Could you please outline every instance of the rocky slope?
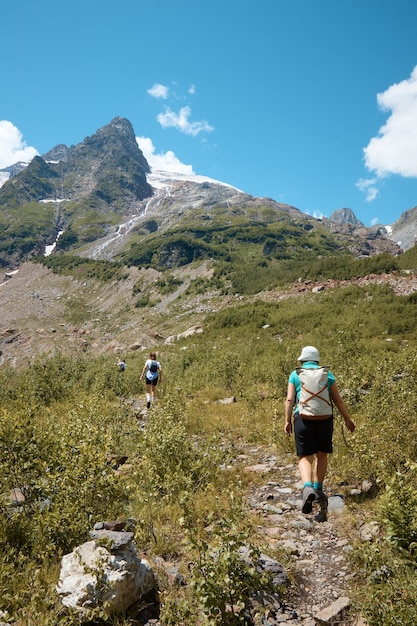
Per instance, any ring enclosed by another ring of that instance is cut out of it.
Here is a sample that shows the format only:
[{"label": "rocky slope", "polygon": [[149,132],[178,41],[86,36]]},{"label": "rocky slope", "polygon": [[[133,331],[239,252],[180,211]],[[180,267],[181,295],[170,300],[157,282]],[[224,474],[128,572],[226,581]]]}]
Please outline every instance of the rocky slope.
[{"label": "rocky slope", "polygon": [[209,278],[213,270],[208,262],[176,271],[180,283],[171,294],[163,296],[156,290],[154,294],[155,304],[151,309],[143,310],[135,306],[136,298],[132,292],[133,286],[139,279],[152,290],[161,274],[153,269],[129,268],[127,279],[111,283],[59,275],[41,265],[27,262],[17,271],[3,275],[0,285],[0,303],[2,314],[0,325],[0,363],[21,367],[42,354],[51,354],[57,351],[75,354],[82,352],[94,354],[124,354],[164,344],[167,340],[201,324],[206,314],[234,304],[257,299],[275,302],[288,298],[296,298],[307,292],[313,293],[347,285],[389,284],[398,295],[406,295],[417,291],[417,275],[372,275],[350,281],[298,282],[285,289],[276,289],[259,293],[253,296],[223,295],[215,291],[186,295],[186,291],[191,282],[199,278]]},{"label": "rocky slope", "polygon": [[417,206],[402,213],[399,219],[392,224],[387,230],[389,237],[399,245],[402,249],[406,250],[415,245],[417,234]]},{"label": "rocky slope", "polygon": [[[235,462],[249,478],[249,490],[246,497],[248,515],[255,524],[259,541],[262,547],[260,568],[274,573],[276,584],[283,585],[285,590],[283,598],[280,594],[260,593],[253,597],[251,611],[252,626],[367,626],[355,606],[356,575],[349,561],[349,557],[355,544],[377,541],[381,530],[375,522],[369,522],[365,504],[372,497],[374,485],[367,481],[358,486],[345,487],[343,493],[326,481],[328,504],[326,519],[322,518],[322,511],[316,503],[311,514],[305,515],[301,513],[301,491],[302,487],[293,455],[273,447],[242,445],[237,445]],[[179,564],[174,561],[165,561],[159,556],[157,560],[159,571],[166,571],[174,589],[178,577],[187,585],[187,576],[179,575]],[[150,604],[140,617],[138,623],[144,626],[163,626],[158,617],[158,607]],[[146,416],[140,427],[146,429]],[[279,562],[274,556],[281,553]]]}]

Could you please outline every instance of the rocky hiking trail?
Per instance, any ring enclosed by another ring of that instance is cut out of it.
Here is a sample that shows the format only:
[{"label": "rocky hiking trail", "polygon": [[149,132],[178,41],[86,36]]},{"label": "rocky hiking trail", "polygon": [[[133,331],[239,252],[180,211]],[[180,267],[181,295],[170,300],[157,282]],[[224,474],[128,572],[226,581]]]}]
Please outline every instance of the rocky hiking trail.
[{"label": "rocky hiking trail", "polygon": [[[301,498],[302,484],[299,477],[297,460],[293,453],[277,450],[276,446],[251,446],[244,444],[238,447],[234,463],[249,476],[247,496],[248,514],[254,517],[259,537],[267,547],[262,554],[274,564],[279,566],[278,576],[287,580],[287,591],[285,600],[265,594],[260,600],[259,611],[255,603],[252,615],[254,626],[366,626],[366,622],[356,613],[352,604],[351,591],[355,575],[349,563],[348,556],[354,541],[371,541],[375,536],[376,529],[372,523],[366,524],[366,514],[356,507],[353,511],[347,505],[348,498],[362,502],[372,491],[372,486],[364,482],[361,489],[351,488],[348,495],[343,494],[328,482],[324,485],[329,499],[326,521],[318,521],[319,505],[314,504],[312,514],[306,515],[301,513]],[[144,626],[162,626],[156,618],[147,621]],[[285,555],[284,559],[276,559],[277,552]],[[140,423],[142,428],[146,427],[146,419]]]},{"label": "rocky hiking trail", "polygon": [[[301,494],[302,484],[299,479],[297,463],[292,454],[278,453],[272,446],[270,450],[252,448],[238,458],[238,462],[244,463],[244,471],[258,475],[255,486],[249,492],[248,499],[251,513],[260,518],[259,531],[265,534],[266,543],[273,549],[282,548],[288,555],[287,573],[290,579],[289,598],[284,604],[272,606],[267,619],[259,623],[268,626],[283,624],[287,626],[315,626],[335,624],[350,626],[365,626],[365,622],[355,614],[351,606],[351,585],[354,575],[348,561],[348,554],[352,548],[352,542],[357,539],[368,540],[373,532],[360,520],[345,522],[346,515],[354,515],[346,507],[345,498],[326,483],[325,487],[329,498],[327,521],[321,522],[315,519],[320,510],[315,504],[311,515],[301,514]],[[360,529],[355,537],[355,527]],[[361,495],[357,489],[356,497]],[[346,537],[347,526],[350,530]],[[261,486],[258,478],[262,477]]]},{"label": "rocky hiking trail", "polygon": [[[396,295],[405,296],[417,291],[417,276],[413,274],[392,274],[370,275],[346,281],[329,280],[322,282],[301,280],[286,287],[249,296],[233,295],[220,295],[215,292],[185,296],[188,288],[195,278],[210,278],[212,270],[204,263],[193,269],[188,268],[178,274],[182,282],[174,292],[159,299],[146,315],[134,306],[135,298],[132,294],[133,285],[141,278],[150,286],[157,281],[159,274],[154,270],[140,271],[130,267],[128,280],[108,283],[59,275],[38,264],[26,262],[18,270],[5,275],[4,281],[0,283],[0,302],[2,313],[0,328],[0,364],[7,363],[14,367],[19,367],[46,353],[50,354],[57,350],[61,352],[97,354],[131,352],[141,347],[164,341],[164,333],[160,327],[166,325],[167,310],[171,310],[173,322],[168,334],[176,335],[186,330],[186,322],[190,326],[202,323],[205,315],[233,305],[254,301],[278,302],[284,299],[302,297],[309,293],[316,293],[356,285],[366,288],[370,284],[389,285]],[[183,325],[178,329],[180,319]]]}]

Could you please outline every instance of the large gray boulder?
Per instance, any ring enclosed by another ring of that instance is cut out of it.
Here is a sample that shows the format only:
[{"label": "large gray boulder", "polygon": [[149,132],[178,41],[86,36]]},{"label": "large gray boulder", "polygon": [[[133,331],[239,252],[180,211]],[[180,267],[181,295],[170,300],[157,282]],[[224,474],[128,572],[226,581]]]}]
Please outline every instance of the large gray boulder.
[{"label": "large gray boulder", "polygon": [[155,585],[154,573],[146,560],[140,559],[137,555],[132,533],[103,530],[96,530],[91,533],[93,539],[75,548],[72,553],[65,555],[62,559],[60,575],[56,590],[64,606],[83,613],[98,606],[106,605],[106,610],[110,613],[115,614],[122,613],[153,589]]}]

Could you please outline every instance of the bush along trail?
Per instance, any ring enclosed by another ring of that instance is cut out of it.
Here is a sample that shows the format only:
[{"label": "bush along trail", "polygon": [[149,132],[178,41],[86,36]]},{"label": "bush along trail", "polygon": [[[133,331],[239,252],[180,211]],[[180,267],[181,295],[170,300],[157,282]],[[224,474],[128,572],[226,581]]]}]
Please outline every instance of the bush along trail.
[{"label": "bush along trail", "polygon": [[[336,624],[343,626],[367,626],[356,608],[352,591],[356,582],[356,575],[349,558],[355,543],[365,544],[376,540],[379,530],[375,522],[366,523],[367,514],[361,511],[361,503],[371,501],[377,486],[366,480],[359,486],[343,486],[343,491],[330,482],[325,486],[328,497],[327,508],[314,502],[312,514],[305,515],[301,512],[303,484],[300,480],[295,455],[276,446],[256,445],[241,442],[233,445],[233,459],[228,469],[245,475],[244,482],[246,486],[244,498],[246,514],[258,538],[250,536],[251,545],[263,545],[260,560],[262,567],[273,573],[276,585],[252,592],[248,591],[245,616],[240,615],[241,621],[215,621],[216,624],[251,624],[255,626],[328,626]],[[139,403],[137,410],[138,427],[146,431],[148,412]],[[179,563],[161,561],[165,571],[170,571],[172,580],[177,580]],[[144,623],[148,626],[162,626],[167,622],[154,617]],[[216,401],[220,405],[230,405],[234,397]],[[181,582],[187,586],[190,582],[185,575]],[[216,584],[221,585],[220,577]],[[173,570],[177,575],[172,578]]]},{"label": "bush along trail", "polygon": [[[165,607],[161,612],[157,593],[146,593],[141,603],[147,605],[136,613],[134,620],[124,623],[146,626],[162,626],[175,623],[232,625],[241,624],[256,626],[330,626],[336,624],[343,626],[365,626],[365,621],[357,615],[351,595],[351,587],[355,577],[348,559],[354,541],[369,542],[375,538],[377,529],[373,524],[363,524],[358,514],[354,520],[350,512],[347,525],[345,496],[330,489],[327,514],[323,520],[323,509],[317,504],[310,515],[301,514],[301,484],[298,478],[298,470],[292,455],[283,452],[278,455],[275,447],[244,446],[236,456],[234,463],[248,478],[247,515],[254,522],[259,543],[265,547],[256,557],[258,570],[268,574],[269,582],[264,588],[258,586],[255,591],[248,589],[245,607],[224,605],[223,618],[219,612],[214,621],[181,621]],[[155,569],[154,591],[160,588],[163,597],[175,595],[179,587],[186,588],[193,585],[192,579],[181,573],[181,564],[174,560],[169,561],[155,555],[149,560]],[[221,566],[209,564],[224,557],[220,551],[204,554],[203,577],[210,577],[210,573],[218,577],[211,584],[212,601],[214,605],[212,615],[216,613],[216,598],[221,606],[221,594],[216,586],[221,586]],[[109,539],[121,545],[133,537],[133,533],[124,532],[130,523],[138,524],[136,519],[127,521],[96,523],[95,528],[108,528]],[[67,571],[69,592],[80,596],[82,584],[75,584],[77,577],[81,580],[86,576],[85,571],[74,575],[79,557],[75,549],[76,567]],[[373,490],[369,483],[364,483],[361,489],[350,489],[350,498],[360,501],[369,497]],[[249,548],[237,540],[239,560],[247,567],[251,560]],[[238,579],[233,567],[233,556],[226,551],[226,566],[229,576]],[[118,472],[128,461],[127,457],[113,458],[114,467]],[[140,428],[146,428],[146,412],[141,412]],[[139,555],[145,559],[140,567],[148,568],[147,554]],[[118,590],[111,596],[113,602],[118,603]],[[89,534],[97,539],[101,532],[95,530]],[[271,555],[282,554],[281,562]],[[148,569],[148,578],[153,576],[152,569]],[[249,580],[240,574],[242,583]],[[148,580],[148,592],[153,587]],[[84,553],[89,544],[83,544]],[[231,537],[231,544],[235,543],[235,537]],[[197,595],[201,598],[201,588]]]}]

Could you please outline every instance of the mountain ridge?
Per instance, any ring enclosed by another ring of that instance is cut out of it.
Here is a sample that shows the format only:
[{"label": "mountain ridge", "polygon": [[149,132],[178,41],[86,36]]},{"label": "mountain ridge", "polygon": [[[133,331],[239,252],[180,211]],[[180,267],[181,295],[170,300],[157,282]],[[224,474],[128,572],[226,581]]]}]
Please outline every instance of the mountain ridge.
[{"label": "mountain ridge", "polygon": [[[219,217],[225,229],[226,217],[237,224],[272,224],[284,219],[289,220],[289,232],[293,232],[294,225],[302,231],[327,231],[326,237],[335,238],[329,249],[344,248],[355,256],[367,256],[386,251],[395,255],[407,248],[395,242],[407,230],[406,246],[413,239],[414,223],[409,220],[399,228],[382,226],[366,227],[357,219],[351,209],[340,209],[327,218],[317,220],[291,205],[279,203],[272,199],[254,197],[230,185],[204,176],[153,172],[138,145],[132,125],[126,118],[117,117],[75,146],[57,145],[42,156],[37,156],[27,166],[15,167],[13,176],[0,188],[0,266],[14,268],[21,262],[56,242],[55,252],[70,251],[88,256],[92,243],[114,238],[115,231],[127,228],[129,237],[124,237],[124,245],[135,245],[138,239],[182,227],[188,232],[191,220],[193,236],[202,237],[201,233]],[[265,253],[277,251],[277,245],[265,245]],[[129,255],[118,246],[113,253]],[[32,215],[32,221],[28,223],[28,215]],[[263,238],[268,239],[267,228]],[[95,251],[93,258],[100,258]]]}]

